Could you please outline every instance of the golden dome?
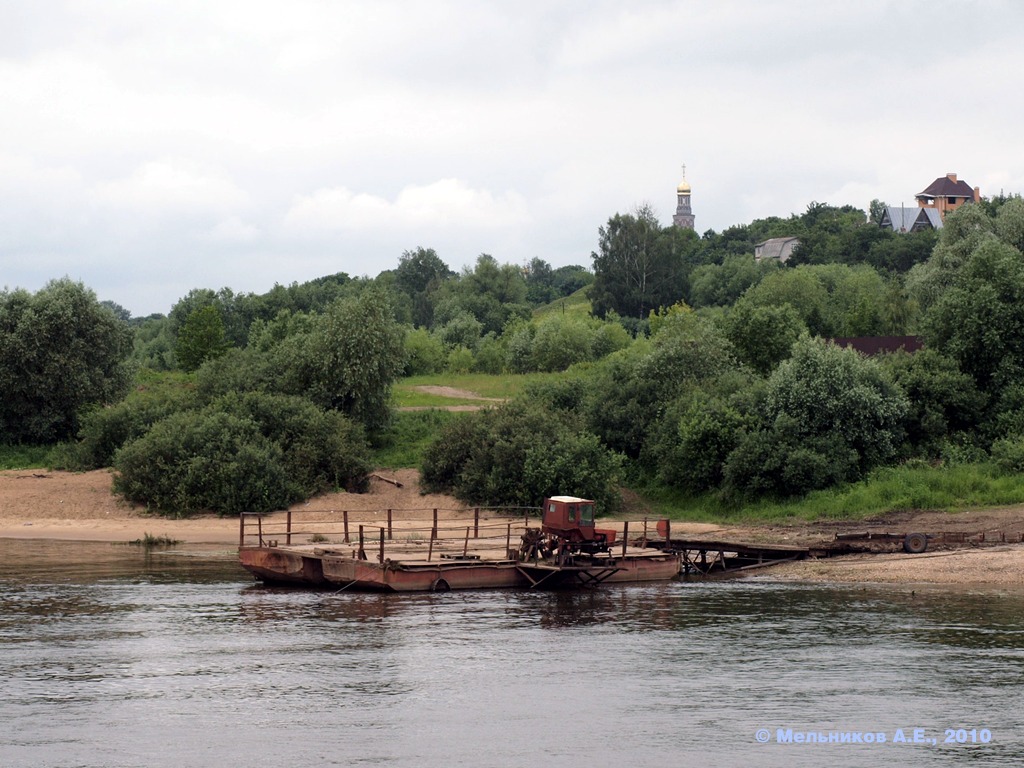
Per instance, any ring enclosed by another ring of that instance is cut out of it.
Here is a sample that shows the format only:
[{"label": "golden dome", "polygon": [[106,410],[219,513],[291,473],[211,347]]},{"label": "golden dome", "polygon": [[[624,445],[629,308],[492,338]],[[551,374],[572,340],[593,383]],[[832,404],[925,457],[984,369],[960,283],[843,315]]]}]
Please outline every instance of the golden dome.
[{"label": "golden dome", "polygon": [[677,193],[682,194],[691,194],[691,188],[689,184],[686,180],[686,166],[683,164],[682,169],[683,179],[677,187]]}]

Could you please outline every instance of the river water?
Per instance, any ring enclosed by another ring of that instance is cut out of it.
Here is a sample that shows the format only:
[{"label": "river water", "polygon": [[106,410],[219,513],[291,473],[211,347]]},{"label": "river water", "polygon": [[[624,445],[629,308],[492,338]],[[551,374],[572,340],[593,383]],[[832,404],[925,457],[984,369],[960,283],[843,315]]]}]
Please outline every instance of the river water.
[{"label": "river water", "polygon": [[156,766],[526,766],[867,766],[1021,765],[1024,758],[1024,593],[1011,592],[783,584],[764,579],[615,586],[580,592],[501,591],[400,595],[287,591],[255,586],[228,551],[191,546],[149,554],[129,546],[0,540],[0,767]]}]

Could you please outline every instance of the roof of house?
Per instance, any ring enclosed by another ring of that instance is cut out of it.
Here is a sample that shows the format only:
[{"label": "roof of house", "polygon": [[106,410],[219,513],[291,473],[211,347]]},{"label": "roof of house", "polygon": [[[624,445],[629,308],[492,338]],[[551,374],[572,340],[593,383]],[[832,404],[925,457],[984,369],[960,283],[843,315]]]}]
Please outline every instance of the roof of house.
[{"label": "roof of house", "polygon": [[897,232],[904,231],[908,232],[928,226],[934,229],[942,229],[943,223],[939,210],[933,208],[890,206],[886,206],[882,219],[879,224],[884,227],[888,227]]},{"label": "roof of house", "polygon": [[787,260],[796,246],[800,244],[798,237],[778,237],[769,239],[755,245],[755,255],[760,259],[778,259],[783,262]]},{"label": "roof of house", "polygon": [[962,180],[955,180],[949,175],[937,179],[923,191],[918,193],[917,197],[927,197],[931,198],[944,197],[964,197],[973,199],[974,192],[972,187]]}]

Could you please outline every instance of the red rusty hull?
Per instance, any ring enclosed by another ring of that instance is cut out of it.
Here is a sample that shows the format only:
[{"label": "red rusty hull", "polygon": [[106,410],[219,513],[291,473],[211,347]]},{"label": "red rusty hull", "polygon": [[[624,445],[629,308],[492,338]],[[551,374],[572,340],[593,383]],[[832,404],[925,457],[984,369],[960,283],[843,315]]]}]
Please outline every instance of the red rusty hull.
[{"label": "red rusty hull", "polygon": [[383,566],[378,563],[343,557],[324,556],[323,561],[324,577],[331,583],[360,589],[380,589],[399,592],[459,589],[507,588],[521,586],[525,582],[514,561],[471,561],[467,562],[395,563],[387,562]]},{"label": "red rusty hull", "polygon": [[240,564],[262,581],[276,583],[301,585],[315,587],[328,585],[322,571],[322,558],[315,556],[309,556],[287,549],[260,547],[239,548]]},{"label": "red rusty hull", "polygon": [[681,561],[678,555],[667,554],[663,557],[645,557],[625,558],[619,562],[624,568],[605,579],[605,583],[626,583],[670,580],[681,572]]},{"label": "red rusty hull", "polygon": [[[357,589],[408,592],[456,589],[476,589],[530,587],[534,583],[514,560],[489,560],[420,562],[412,561],[379,563],[326,552],[306,552],[274,547],[239,549],[240,564],[261,580],[270,583],[312,587],[340,587]],[[609,566],[595,561],[593,571],[601,574],[600,581],[622,583],[667,580],[675,577],[680,571],[679,556],[660,553],[656,555],[617,557],[613,565],[619,569],[609,575],[604,573]],[[550,586],[576,583],[577,579],[570,570],[550,581]]]}]

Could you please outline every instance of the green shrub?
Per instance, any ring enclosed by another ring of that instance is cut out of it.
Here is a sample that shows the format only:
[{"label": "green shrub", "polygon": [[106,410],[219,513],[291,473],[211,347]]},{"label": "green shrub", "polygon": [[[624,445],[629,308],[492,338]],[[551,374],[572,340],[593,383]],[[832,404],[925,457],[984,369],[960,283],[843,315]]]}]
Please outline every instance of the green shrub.
[{"label": "green shrub", "polygon": [[461,311],[441,327],[438,331],[439,336],[445,347],[449,348],[462,347],[474,350],[482,334],[482,324],[471,314],[465,311]]},{"label": "green shrub", "polygon": [[1024,474],[1024,438],[1020,437],[998,439],[992,446],[991,455],[995,463],[1001,471],[1007,474]]},{"label": "green shrub", "polygon": [[114,457],[114,490],[133,502],[142,503],[161,512],[179,516],[206,510],[229,516],[243,511],[264,512],[282,508],[332,487],[365,490],[369,468],[367,448],[361,428],[336,412],[324,412],[302,398],[251,393],[227,395],[202,409],[175,413],[155,423],[146,434],[122,447]]},{"label": "green shrub", "polygon": [[177,413],[159,422],[144,436],[126,445],[116,454],[114,490],[130,501],[144,504],[161,512],[181,516],[207,510],[226,515],[247,511],[264,512],[285,506],[291,501],[281,448],[262,437],[255,422],[225,413],[205,410]]},{"label": "green shrub", "polygon": [[472,351],[464,347],[459,346],[450,350],[447,356],[446,371],[455,375],[467,374],[473,369],[474,359]]},{"label": "green shrub", "polygon": [[683,398],[675,408],[670,410],[664,422],[662,436],[655,448],[659,479],[671,485],[693,492],[708,490],[720,486],[724,477],[724,464],[728,456],[737,446],[751,420],[723,398],[709,397],[696,391],[690,398]]},{"label": "green shrub", "polygon": [[404,375],[409,376],[434,374],[443,370],[445,362],[445,353],[444,346],[438,338],[425,329],[417,329],[406,332],[405,343],[406,361]]},{"label": "green shrub", "polygon": [[473,367],[474,372],[498,375],[504,371],[506,351],[503,342],[492,332],[484,336],[480,341],[477,347]]},{"label": "green shrub", "polygon": [[90,411],[82,417],[77,441],[60,444],[51,456],[55,468],[80,471],[109,467],[117,450],[127,443],[145,434],[153,424],[176,412],[196,407],[196,398],[191,388],[160,383],[151,390],[144,385],[136,389],[124,400],[112,406]]},{"label": "green shrub", "polygon": [[511,373],[526,373],[533,370],[533,362],[532,351],[535,328],[532,324],[519,321],[507,327],[503,335],[506,351],[505,366]]},{"label": "green shrub", "polygon": [[903,420],[909,407],[905,396],[880,370],[877,363],[836,346],[805,337],[793,346],[793,355],[777,367],[767,382],[764,399],[757,409],[761,427],[748,433],[731,453],[725,465],[725,488],[733,494],[793,496],[860,478],[866,472],[893,459],[903,436]]},{"label": "green shrub", "polygon": [[757,430],[744,435],[737,446],[730,454],[724,466],[724,489],[732,496],[765,496],[779,498],[804,495],[809,492],[856,479],[858,475],[857,453],[841,441],[820,437],[803,437],[793,419],[783,418],[771,430]]},{"label": "green shrub", "polygon": [[561,371],[576,363],[584,362],[592,359],[592,339],[594,332],[586,320],[564,315],[551,314],[537,324],[532,346],[533,369],[544,372]]},{"label": "green shrub", "polygon": [[619,504],[617,483],[622,460],[603,446],[597,437],[582,430],[575,416],[564,412],[555,412],[525,401],[514,401],[499,408],[468,414],[445,427],[434,444],[427,449],[422,468],[423,483],[428,489],[449,491],[468,503],[503,505],[537,506],[546,496],[561,494],[575,495],[593,499],[601,511],[614,510]]}]

